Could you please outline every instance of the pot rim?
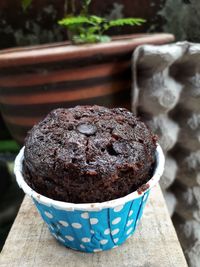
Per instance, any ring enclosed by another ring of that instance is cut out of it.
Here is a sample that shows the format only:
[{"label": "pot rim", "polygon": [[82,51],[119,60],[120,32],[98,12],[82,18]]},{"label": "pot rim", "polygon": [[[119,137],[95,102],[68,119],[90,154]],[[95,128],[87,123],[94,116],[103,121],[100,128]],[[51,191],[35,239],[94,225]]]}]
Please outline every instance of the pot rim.
[{"label": "pot rim", "polygon": [[38,202],[47,206],[52,206],[64,210],[74,210],[95,211],[101,210],[107,208],[113,208],[124,204],[128,202],[141,197],[153,187],[157,184],[164,171],[164,166],[165,160],[164,155],[162,149],[157,142],[156,155],[156,161],[154,173],[151,179],[145,184],[147,189],[143,191],[137,190],[123,197],[108,201],[99,203],[85,203],[79,204],[60,201],[51,199],[40,194],[35,191],[30,187],[28,185],[25,181],[22,172],[22,165],[24,157],[24,152],[25,146],[21,149],[15,160],[14,168],[14,172],[16,177],[17,182],[20,188],[22,188],[25,193],[34,199]]},{"label": "pot rim", "polygon": [[85,46],[89,47],[88,46],[92,47],[97,45],[108,44],[108,45],[114,42],[123,41],[128,41],[140,38],[146,37],[150,37],[152,36],[157,37],[158,35],[161,37],[166,37],[173,38],[174,40],[174,35],[169,33],[139,33],[135,34],[131,34],[117,35],[111,36],[111,40],[112,41],[103,43],[79,44],[73,44],[69,41],[68,40],[64,41],[49,43],[40,44],[15,47],[7,48],[0,50],[0,56],[6,53],[28,51],[32,50],[39,49],[53,48],[63,46],[63,47],[68,46],[75,46],[79,48]]},{"label": "pot rim", "polygon": [[167,33],[157,33],[153,34],[135,34],[115,37],[113,41],[105,43],[88,44],[78,45],[69,45],[69,42],[64,42],[24,47],[15,48],[11,48],[0,51],[0,67],[6,67],[22,65],[33,64],[55,61],[69,59],[86,57],[104,53],[109,55],[119,53],[129,52],[133,51],[135,47],[144,44],[161,44],[168,43],[174,41],[174,35]]}]

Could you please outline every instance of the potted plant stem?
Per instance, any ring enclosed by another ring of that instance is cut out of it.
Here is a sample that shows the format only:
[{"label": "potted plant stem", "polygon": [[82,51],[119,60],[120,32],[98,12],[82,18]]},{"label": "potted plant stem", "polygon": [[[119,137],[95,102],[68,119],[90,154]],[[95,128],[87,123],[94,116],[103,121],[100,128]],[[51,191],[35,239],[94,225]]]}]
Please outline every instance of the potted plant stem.
[{"label": "potted plant stem", "polygon": [[145,43],[152,44],[161,44],[173,41],[174,37],[170,34],[148,34],[126,35],[110,39],[105,33],[110,27],[128,25],[140,25],[144,21],[141,19],[129,18],[109,21],[107,19],[88,14],[88,7],[91,0],[85,0],[83,4],[81,12],[75,16],[71,15],[59,21],[59,25],[67,27],[69,36],[72,42],[66,42],[10,49],[0,51],[0,108],[2,115],[11,134],[19,143],[23,143],[24,138],[28,130],[51,110],[60,107],[70,107],[81,104],[97,104],[111,107],[118,106],[130,107],[131,81],[131,55],[136,47]]}]

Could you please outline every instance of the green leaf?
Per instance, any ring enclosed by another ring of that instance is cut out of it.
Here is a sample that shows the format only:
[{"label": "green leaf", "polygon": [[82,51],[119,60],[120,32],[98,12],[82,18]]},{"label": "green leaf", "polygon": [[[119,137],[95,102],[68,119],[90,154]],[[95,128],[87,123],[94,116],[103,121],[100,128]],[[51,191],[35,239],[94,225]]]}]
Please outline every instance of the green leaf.
[{"label": "green leaf", "polygon": [[30,5],[31,5],[32,1],[33,0],[21,0],[22,7],[25,12]]},{"label": "green leaf", "polygon": [[98,33],[101,28],[98,26],[90,26],[92,27],[88,27],[86,31],[87,31],[88,34],[95,34],[95,32]]},{"label": "green leaf", "polygon": [[105,43],[106,42],[110,42],[111,40],[111,38],[110,37],[106,35],[101,35],[103,36],[99,36],[99,42]]},{"label": "green leaf", "polygon": [[110,28],[111,27],[117,27],[126,25],[135,26],[139,26],[143,24],[143,23],[147,21],[141,18],[120,18],[122,19],[118,19],[110,21],[109,23],[105,25],[105,28],[106,30]]},{"label": "green leaf", "polygon": [[59,25],[66,26],[66,27],[71,26],[83,24],[88,24],[93,25],[95,26],[100,24],[106,21],[104,20],[106,19],[97,16],[91,15],[93,16],[87,16],[89,17],[83,16],[73,16],[67,17],[59,21],[58,22]]},{"label": "green leaf", "polygon": [[73,42],[76,44],[92,43],[107,42],[108,42],[112,39],[109,36],[96,34],[81,34],[79,35],[74,35],[73,38]]},{"label": "green leaf", "polygon": [[90,19],[84,16],[70,16],[72,17],[67,17],[59,21],[58,22],[59,25],[66,26],[66,27],[80,24],[93,24]]},{"label": "green leaf", "polygon": [[103,22],[105,22],[105,18],[100,17],[98,16],[93,15],[89,16],[89,19],[90,21],[96,23],[94,24],[99,24]]},{"label": "green leaf", "polygon": [[72,43],[75,44],[82,44],[86,41],[83,40],[85,39],[83,38],[79,35],[73,35],[72,38]]},{"label": "green leaf", "polygon": [[85,34],[81,34],[79,35],[74,35],[73,38],[73,42],[76,44],[92,43],[94,43],[98,42],[96,36],[96,35],[91,34],[87,35]]}]

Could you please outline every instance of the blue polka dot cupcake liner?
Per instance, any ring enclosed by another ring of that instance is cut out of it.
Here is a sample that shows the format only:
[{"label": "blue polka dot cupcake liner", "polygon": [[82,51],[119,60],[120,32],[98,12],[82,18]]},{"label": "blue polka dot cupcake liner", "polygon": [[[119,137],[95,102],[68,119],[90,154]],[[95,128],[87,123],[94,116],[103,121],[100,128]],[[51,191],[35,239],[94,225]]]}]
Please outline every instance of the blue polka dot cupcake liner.
[{"label": "blue polka dot cupcake liner", "polygon": [[80,251],[89,253],[107,250],[117,247],[126,241],[135,231],[143,213],[151,188],[157,184],[164,170],[164,156],[161,148],[157,143],[156,156],[156,162],[154,172],[152,177],[143,188],[147,188],[144,191],[138,190],[124,197],[101,203],[95,203],[77,204],[58,201],[48,198],[36,192],[28,186],[23,177],[22,166],[24,155],[24,148],[21,149],[15,161],[14,171],[16,176],[17,183],[23,190],[27,194],[32,198],[41,216],[47,225],[51,233],[60,243],[69,248]]}]

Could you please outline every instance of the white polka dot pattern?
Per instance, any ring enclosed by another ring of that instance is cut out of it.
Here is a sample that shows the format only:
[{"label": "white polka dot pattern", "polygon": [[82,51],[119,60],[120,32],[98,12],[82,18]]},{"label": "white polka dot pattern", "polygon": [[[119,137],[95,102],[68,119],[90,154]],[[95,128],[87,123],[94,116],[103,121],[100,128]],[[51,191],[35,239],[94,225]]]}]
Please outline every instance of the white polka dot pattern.
[{"label": "white polka dot pattern", "polygon": [[113,226],[114,225],[115,225],[119,223],[121,221],[121,217],[118,217],[116,218],[112,221]]},{"label": "white polka dot pattern", "polygon": [[108,240],[107,239],[103,239],[99,242],[103,245],[104,245],[108,243]]},{"label": "white polka dot pattern", "polygon": [[72,227],[76,229],[78,229],[82,228],[82,225],[79,223],[72,223]]},{"label": "white polka dot pattern", "polygon": [[114,208],[114,212],[118,212],[122,210],[124,206],[125,205],[122,205],[118,206]]},{"label": "white polka dot pattern", "polygon": [[132,209],[129,213],[129,217],[133,214],[133,210]]},{"label": "white polka dot pattern", "polygon": [[104,232],[105,235],[109,235],[110,233],[110,229],[108,227]]},{"label": "white polka dot pattern", "polygon": [[126,233],[128,235],[132,232],[133,228],[134,227],[132,227],[128,229]]},{"label": "white polka dot pattern", "polygon": [[132,224],[134,220],[132,218],[130,221],[129,219],[126,225],[127,227],[131,225]]},{"label": "white polka dot pattern", "polygon": [[70,211],[52,206],[48,207],[40,203],[37,206],[45,221],[47,222],[49,229],[56,239],[66,246],[78,250],[86,252],[96,252],[113,248],[121,244],[133,234],[136,225],[139,221],[148,196],[148,193],[139,198],[120,205],[110,208],[106,208],[96,211],[78,210],[74,209]]},{"label": "white polka dot pattern", "polygon": [[53,217],[54,216],[50,213],[46,211],[44,213],[48,218],[52,219]]},{"label": "white polka dot pattern", "polygon": [[60,220],[59,222],[62,226],[67,227],[69,224],[65,221]]},{"label": "white polka dot pattern", "polygon": [[67,235],[66,234],[65,238],[70,241],[73,241],[74,239],[74,237]]},{"label": "white polka dot pattern", "polygon": [[98,223],[98,219],[96,218],[91,218],[90,221],[91,224],[94,225]]},{"label": "white polka dot pattern", "polygon": [[54,227],[51,225],[49,225],[49,228],[51,228],[51,230],[54,230]]},{"label": "white polka dot pattern", "polygon": [[81,214],[81,217],[84,219],[89,219],[89,215],[88,212],[85,212]]},{"label": "white polka dot pattern", "polygon": [[61,242],[65,242],[65,241],[62,237],[58,236],[58,238]]},{"label": "white polka dot pattern", "polygon": [[85,238],[82,238],[82,242],[86,243],[90,242],[91,239],[87,237],[83,237]]},{"label": "white polka dot pattern", "polygon": [[114,235],[118,234],[120,230],[118,228],[111,231],[112,236],[113,235]]}]

